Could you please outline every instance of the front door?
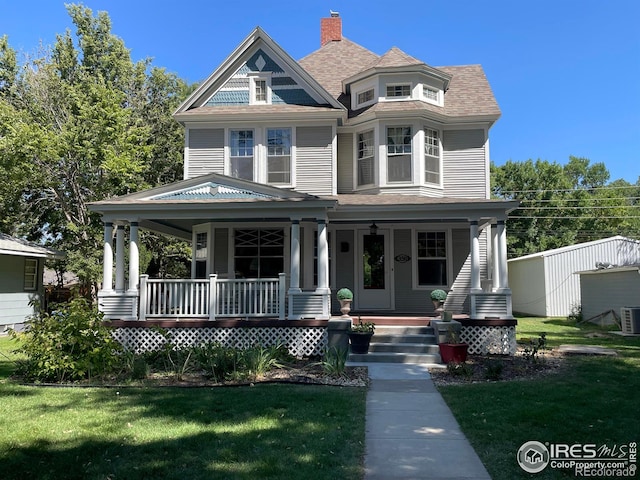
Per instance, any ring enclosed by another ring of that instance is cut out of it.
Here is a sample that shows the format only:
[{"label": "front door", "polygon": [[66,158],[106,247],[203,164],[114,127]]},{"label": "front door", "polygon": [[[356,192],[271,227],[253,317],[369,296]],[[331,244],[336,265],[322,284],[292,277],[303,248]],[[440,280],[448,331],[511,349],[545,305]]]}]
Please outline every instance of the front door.
[{"label": "front door", "polygon": [[391,294],[390,255],[389,230],[379,230],[374,236],[368,231],[358,231],[358,246],[356,267],[357,271],[357,292],[354,303],[357,310],[392,309]]}]

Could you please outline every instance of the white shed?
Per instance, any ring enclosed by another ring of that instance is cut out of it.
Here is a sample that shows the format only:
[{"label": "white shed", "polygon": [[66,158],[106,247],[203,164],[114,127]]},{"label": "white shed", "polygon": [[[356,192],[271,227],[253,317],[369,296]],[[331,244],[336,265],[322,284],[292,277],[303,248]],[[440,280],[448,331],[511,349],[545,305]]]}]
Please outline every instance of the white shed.
[{"label": "white shed", "polygon": [[608,268],[579,272],[582,301],[582,314],[585,321],[612,310],[620,317],[621,307],[640,307],[640,265],[630,265],[628,266]]},{"label": "white shed", "polygon": [[581,305],[580,276],[575,273],[595,269],[599,266],[611,265],[618,266],[631,265],[640,263],[640,241],[620,236],[616,236],[595,241],[578,244],[519,257],[508,261],[509,284],[512,292],[513,311],[522,314],[540,316],[568,316],[574,307]]}]

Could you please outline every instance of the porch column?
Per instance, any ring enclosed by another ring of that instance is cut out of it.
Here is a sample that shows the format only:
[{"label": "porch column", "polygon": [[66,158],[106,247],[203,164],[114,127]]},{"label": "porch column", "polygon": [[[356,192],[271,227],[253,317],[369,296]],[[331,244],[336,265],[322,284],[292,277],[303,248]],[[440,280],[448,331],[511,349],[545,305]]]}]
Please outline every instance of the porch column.
[{"label": "porch column", "polygon": [[472,293],[481,292],[480,269],[480,259],[479,236],[478,220],[472,220],[470,223],[471,267],[471,282],[470,287]]},{"label": "porch column", "polygon": [[105,222],[104,225],[103,270],[103,278],[102,291],[112,291],[113,289],[113,248],[112,244],[113,230],[113,223],[109,222]]},{"label": "porch column", "polygon": [[124,225],[117,225],[116,234],[116,278],[115,287],[116,291],[123,291],[125,283],[125,275],[124,242]]},{"label": "porch column", "polygon": [[316,292],[323,293],[330,293],[328,282],[329,275],[328,248],[326,222],[326,220],[322,219],[318,219],[317,222],[318,249],[317,256],[317,264],[318,276]]},{"label": "porch column", "polygon": [[498,243],[497,224],[492,222],[491,229],[491,234],[492,256],[492,284],[493,290],[499,288],[501,280],[499,263],[500,261]]},{"label": "porch column", "polygon": [[139,261],[138,238],[138,222],[131,222],[130,227],[130,242],[129,275],[129,291],[137,291],[139,280]]},{"label": "porch column", "polygon": [[300,283],[300,259],[301,255],[300,248],[300,221],[297,219],[292,220],[291,229],[291,242],[290,275],[290,283],[289,292],[301,292]]},{"label": "porch column", "polygon": [[497,225],[498,248],[499,262],[499,276],[500,280],[499,284],[499,288],[503,290],[509,288],[508,282],[507,263],[507,244],[506,235],[505,220],[498,220]]}]

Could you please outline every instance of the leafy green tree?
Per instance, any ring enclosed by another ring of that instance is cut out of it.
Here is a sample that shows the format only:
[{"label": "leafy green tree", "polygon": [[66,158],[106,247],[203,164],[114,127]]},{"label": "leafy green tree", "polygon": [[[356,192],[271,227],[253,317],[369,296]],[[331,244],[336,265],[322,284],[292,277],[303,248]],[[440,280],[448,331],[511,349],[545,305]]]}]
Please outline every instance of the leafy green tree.
[{"label": "leafy green tree", "polygon": [[507,231],[510,258],[614,235],[624,235],[636,237],[640,234],[638,202],[638,182],[635,187],[622,180],[607,184],[610,174],[603,163],[591,164],[588,159],[571,156],[566,165],[540,160],[519,162],[509,161],[501,166],[491,165],[491,181],[493,197],[521,200],[521,207],[510,215]]},{"label": "leafy green tree", "polygon": [[[179,179],[182,172],[183,132],[170,115],[190,89],[183,81],[159,68],[151,68],[149,58],[133,63],[123,40],[111,33],[111,22],[106,12],[99,12],[95,17],[90,9],[80,5],[68,5],[67,10],[76,29],[75,37],[69,30],[57,36],[55,44],[19,65],[6,37],[0,39],[0,171],[5,181],[0,184],[0,230],[35,241],[45,241],[68,253],[67,268],[77,274],[86,285],[95,285],[101,276],[102,226],[99,218],[88,210],[88,203]],[[151,242],[149,248],[169,248],[170,242]]]}]

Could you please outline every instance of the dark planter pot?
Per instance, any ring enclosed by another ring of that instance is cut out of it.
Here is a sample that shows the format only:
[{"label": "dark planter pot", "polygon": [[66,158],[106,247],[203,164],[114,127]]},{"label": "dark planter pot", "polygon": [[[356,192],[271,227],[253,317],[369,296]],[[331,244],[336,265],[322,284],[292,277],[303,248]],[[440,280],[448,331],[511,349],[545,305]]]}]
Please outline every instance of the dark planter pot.
[{"label": "dark planter pot", "polygon": [[370,342],[373,335],[373,333],[357,332],[349,332],[349,337],[351,353],[358,354],[367,354],[369,349]]},{"label": "dark planter pot", "polygon": [[440,343],[439,346],[442,362],[446,364],[451,363],[462,363],[466,361],[467,357],[468,348],[468,344],[464,343],[457,344],[445,343]]}]

